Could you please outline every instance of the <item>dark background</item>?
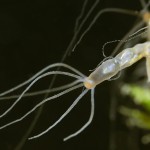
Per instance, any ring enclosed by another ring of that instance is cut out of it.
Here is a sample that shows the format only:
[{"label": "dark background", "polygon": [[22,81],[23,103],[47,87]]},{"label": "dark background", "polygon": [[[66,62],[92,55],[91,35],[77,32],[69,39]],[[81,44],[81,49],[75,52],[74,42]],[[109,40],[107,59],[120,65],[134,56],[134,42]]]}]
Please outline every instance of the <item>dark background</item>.
[{"label": "dark background", "polygon": [[[73,35],[73,31],[76,19],[79,14],[84,0],[37,0],[15,1],[9,1],[5,0],[0,2],[0,76],[0,91],[4,91],[18,84],[27,79],[46,66],[60,61]],[[128,129],[125,124],[115,119],[115,125],[110,121],[109,116],[111,101],[115,94],[120,93],[115,89],[119,86],[116,81],[110,82],[106,81],[96,88],[95,99],[95,115],[92,123],[86,130],[76,137],[66,142],[63,142],[63,138],[78,130],[88,119],[90,111],[90,94],[87,94],[67,117],[57,126],[52,130],[40,138],[30,141],[26,141],[21,150],[28,150],[34,149],[39,150],[56,150],[60,149],[69,150],[79,150],[83,149],[106,150],[108,149],[113,150],[115,149],[120,150],[143,150],[148,149],[148,145],[145,146],[141,144],[139,130],[132,129]],[[83,39],[76,49],[75,52],[66,58],[65,62],[79,70],[88,76],[90,69],[94,69],[100,61],[104,58],[102,54],[102,47],[105,42],[123,38],[121,37],[133,26],[137,18],[132,16],[125,15],[117,13],[108,13],[101,16],[96,23]],[[31,133],[30,136],[36,135],[50,126],[69,106],[81,91],[82,89],[70,93],[52,102],[46,103],[44,110],[37,124]],[[23,121],[0,131],[0,150],[17,150],[16,147],[20,142],[23,136],[28,129],[37,112],[33,113]],[[114,7],[140,11],[142,8],[139,0],[100,0],[100,2],[84,26],[80,34],[84,31],[98,11],[107,8]],[[16,106],[16,108],[0,121],[1,125],[18,118],[34,106],[38,102],[43,99],[44,96],[27,98],[26,98]],[[47,78],[37,84],[33,89],[34,90],[46,89],[52,78]],[[0,102],[0,111],[1,113],[8,108],[13,101],[11,100]],[[56,86],[65,84],[70,81],[70,77],[57,77]],[[110,55],[117,44],[118,43],[108,45],[105,50],[107,55]],[[89,1],[85,14],[88,12],[94,1],[90,0]],[[110,141],[110,135],[111,133],[115,134],[112,139]],[[130,80],[132,80],[133,76],[130,76]]]}]

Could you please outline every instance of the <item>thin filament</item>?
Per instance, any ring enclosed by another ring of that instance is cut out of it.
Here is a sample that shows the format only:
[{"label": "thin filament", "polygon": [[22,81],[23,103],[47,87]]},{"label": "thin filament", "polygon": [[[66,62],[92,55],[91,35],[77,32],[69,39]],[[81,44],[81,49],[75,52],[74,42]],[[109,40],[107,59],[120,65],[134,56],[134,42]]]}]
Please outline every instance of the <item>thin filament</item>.
[{"label": "thin filament", "polygon": [[75,49],[81,41],[85,35],[93,26],[100,16],[105,13],[107,12],[111,13],[109,12],[114,12],[118,13],[118,12],[128,15],[132,15],[136,16],[139,14],[137,12],[133,11],[127,10],[116,8],[108,8],[104,9],[98,12],[97,14],[91,22],[90,24],[80,37],[79,39],[73,48],[72,52],[73,51],[75,50]]},{"label": "thin filament", "polygon": [[70,55],[74,48],[74,45],[76,45],[75,40],[76,42],[77,37],[85,23],[91,14],[92,14],[99,2],[99,0],[96,0],[93,5],[92,5],[90,9],[86,15],[83,19],[79,26],[72,39],[68,47],[64,56],[62,60],[62,62],[67,54]]},{"label": "thin filament", "polygon": [[140,0],[141,5],[143,8],[147,5],[146,4],[144,0]]},{"label": "thin filament", "polygon": [[[60,91],[68,88],[73,86],[78,83],[82,81],[77,80],[73,82],[62,86],[50,89],[43,90],[34,92],[30,92],[23,95],[23,97],[28,97],[40,95],[47,93],[50,93]],[[21,95],[20,94],[18,95],[14,95],[2,97],[0,97],[0,100],[8,100],[17,98]]]},{"label": "thin filament", "polygon": [[74,30],[74,34],[77,32],[79,24],[79,22],[82,18],[84,14],[86,6],[87,6],[88,0],[85,0],[84,2],[79,16],[77,17]]},{"label": "thin filament", "polygon": [[106,45],[113,43],[120,42],[115,49],[112,54],[113,56],[114,54],[116,51],[115,51],[117,47],[121,45],[120,43],[125,43],[134,39],[145,34],[146,33],[148,32],[146,31],[139,34],[136,34],[139,32],[146,29],[147,28],[149,27],[147,26],[145,27],[144,27],[140,29],[134,33],[133,32],[131,36],[130,34],[128,37],[125,36],[126,39],[124,41],[124,37],[122,40],[118,40],[110,41],[106,42],[103,46],[102,49],[104,56],[106,56],[104,52]]},{"label": "thin filament", "polygon": [[94,101],[95,101],[94,98],[94,89],[92,89],[91,92],[91,112],[90,117],[87,123],[80,129],[76,132],[72,134],[65,138],[64,137],[64,141],[66,141],[78,135],[82,132],[84,131],[82,130],[84,130],[89,126],[93,119],[94,115],[95,106]]},{"label": "thin filament", "polygon": [[[92,6],[91,7],[87,14],[84,18],[83,20],[78,28],[78,32],[79,32],[89,17],[95,9],[99,2],[99,0],[96,0]],[[87,3],[87,2],[86,1],[86,3]],[[85,7],[85,6],[84,5],[84,7]]]},{"label": "thin filament", "polygon": [[144,30],[149,28],[149,26],[144,27],[142,28],[130,35],[128,36],[130,37],[134,36],[140,32]]},{"label": "thin filament", "polygon": [[141,11],[148,11],[148,7],[150,6],[150,0],[149,0],[147,4],[145,5],[143,10]]},{"label": "thin filament", "polygon": [[83,77],[85,77],[85,75],[80,72],[76,69],[66,64],[62,63],[57,63],[50,65],[46,67],[37,73],[35,75],[24,82],[18,85],[17,86],[10,89],[2,93],[0,93],[0,97],[10,93],[24,86],[29,83],[35,79],[40,75],[50,69],[56,67],[63,67],[68,69],[74,72],[80,76]]},{"label": "thin filament", "polygon": [[[122,41],[127,41],[127,40],[132,33],[135,32],[144,25],[144,22],[141,22],[136,25],[132,27],[134,28],[131,28],[129,32],[122,38]],[[123,42],[119,42],[119,43],[111,54],[111,56],[114,56],[119,50],[123,44]]]},{"label": "thin filament", "polygon": [[46,133],[58,124],[61,120],[65,118],[68,114],[76,105],[79,101],[88,91],[88,89],[85,89],[76,99],[72,104],[62,116],[52,125],[46,130],[39,134],[35,136],[28,138],[30,140],[37,138],[45,134]]},{"label": "thin filament", "polygon": [[57,98],[65,94],[69,93],[69,92],[79,88],[83,86],[83,84],[78,84],[80,85],[77,85],[68,89],[57,94],[46,99],[39,103],[33,108],[20,118],[13,121],[0,127],[0,130],[5,128],[11,125],[21,121],[24,119],[30,114],[34,111],[39,107],[45,103],[49,101]]},{"label": "thin filament", "polygon": [[45,77],[50,75],[57,74],[64,75],[76,78],[80,80],[81,80],[83,79],[79,76],[75,75],[71,73],[59,71],[50,71],[52,72],[48,72],[38,77],[32,82],[31,83],[22,93],[19,97],[6,111],[1,115],[0,114],[0,118],[1,118],[7,114],[7,113],[11,111],[14,106],[18,103],[26,92],[39,80]]}]

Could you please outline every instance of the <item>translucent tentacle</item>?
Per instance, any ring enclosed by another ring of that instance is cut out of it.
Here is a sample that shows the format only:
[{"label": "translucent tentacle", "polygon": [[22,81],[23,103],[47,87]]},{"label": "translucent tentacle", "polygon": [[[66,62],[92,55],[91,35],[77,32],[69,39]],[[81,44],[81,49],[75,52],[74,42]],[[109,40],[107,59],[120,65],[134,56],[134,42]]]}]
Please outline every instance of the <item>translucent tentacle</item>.
[{"label": "translucent tentacle", "polygon": [[94,89],[92,89],[91,92],[91,112],[90,117],[87,123],[80,129],[76,132],[72,134],[65,138],[64,137],[64,141],[66,141],[76,136],[81,133],[81,132],[87,128],[92,121],[94,116],[94,108],[95,110],[94,101]]},{"label": "translucent tentacle", "polygon": [[[117,55],[116,54],[121,47],[126,40],[127,42],[127,40],[132,33],[136,31],[144,25],[144,22],[141,22],[136,25],[132,27],[134,28],[131,28],[129,32],[123,37],[122,42],[119,42],[119,43],[111,54],[111,56]],[[124,42],[123,43],[123,41],[124,41]]]},{"label": "translucent tentacle", "polygon": [[116,8],[107,8],[105,9],[104,9],[98,12],[97,14],[91,22],[90,24],[80,37],[79,39],[73,48],[72,52],[73,51],[75,50],[75,49],[81,41],[86,33],[90,30],[101,15],[107,12],[110,12],[108,13],[113,12],[119,13],[117,12],[122,13],[128,15],[130,15],[139,16],[138,12],[129,10],[122,9]]},{"label": "translucent tentacle", "polygon": [[145,3],[144,5],[144,1],[141,0],[141,4],[143,1],[144,6],[142,11],[148,11],[148,7],[150,6],[150,0],[149,0],[147,4]]},{"label": "translucent tentacle", "polygon": [[52,125],[46,130],[39,134],[35,136],[29,138],[29,140],[31,140],[39,137],[43,135],[53,128],[54,127],[64,118],[65,118],[65,117],[76,105],[79,101],[88,91],[88,89],[85,89],[76,99],[72,104],[62,116]]},{"label": "translucent tentacle", "polygon": [[80,72],[76,69],[66,64],[62,63],[56,63],[51,65],[50,65],[46,67],[37,73],[32,77],[24,82],[18,85],[17,86],[10,89],[4,92],[0,93],[0,97],[10,93],[20,88],[29,83],[39,76],[40,75],[52,68],[57,67],[64,67],[68,69],[69,69],[82,77],[85,77],[85,75]]},{"label": "translucent tentacle", "polygon": [[140,0],[140,2],[143,9],[146,5],[146,2],[144,0]]},{"label": "translucent tentacle", "polygon": [[[28,97],[40,95],[47,93],[50,93],[60,91],[68,88],[73,86],[78,83],[82,81],[77,80],[73,82],[62,86],[50,89],[43,90],[32,92],[27,93],[22,96],[24,97]],[[2,97],[0,97],[1,102],[3,100],[9,100],[17,98],[21,95],[20,94],[18,95],[14,95]]]},{"label": "translucent tentacle", "polygon": [[86,5],[87,7],[88,0],[85,0],[82,7],[81,11],[78,17],[77,17],[74,29],[74,35],[77,31],[79,26],[79,23],[83,16],[85,11]]},{"label": "translucent tentacle", "polygon": [[83,80],[81,77],[71,73],[59,71],[50,71],[52,72],[48,72],[38,77],[25,89],[17,100],[7,109],[4,113],[0,115],[0,119],[1,118],[7,114],[7,113],[11,111],[14,106],[18,103],[26,92],[39,80],[45,77],[50,75],[57,74],[64,75],[76,78],[80,80]]},{"label": "translucent tentacle", "polygon": [[78,84],[80,85],[77,85],[66,90],[57,94],[46,99],[39,103],[33,108],[20,118],[15,120],[0,127],[0,130],[5,128],[11,125],[21,121],[24,119],[30,114],[34,111],[39,107],[45,103],[49,101],[57,98],[65,94],[69,93],[69,92],[79,88],[83,86],[83,84]]}]

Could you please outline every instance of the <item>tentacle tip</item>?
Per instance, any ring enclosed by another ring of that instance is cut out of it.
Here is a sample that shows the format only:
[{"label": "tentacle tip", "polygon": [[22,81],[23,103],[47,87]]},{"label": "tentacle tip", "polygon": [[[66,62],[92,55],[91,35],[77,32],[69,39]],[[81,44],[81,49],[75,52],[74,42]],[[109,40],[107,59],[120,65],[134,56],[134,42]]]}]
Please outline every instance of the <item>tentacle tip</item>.
[{"label": "tentacle tip", "polygon": [[3,115],[4,114],[0,115],[0,119],[4,117],[4,116],[7,114]]},{"label": "tentacle tip", "polygon": [[29,137],[28,140],[33,140],[35,138],[33,137]]},{"label": "tentacle tip", "polygon": [[65,142],[69,139],[69,137],[68,139],[67,137],[62,140]]}]

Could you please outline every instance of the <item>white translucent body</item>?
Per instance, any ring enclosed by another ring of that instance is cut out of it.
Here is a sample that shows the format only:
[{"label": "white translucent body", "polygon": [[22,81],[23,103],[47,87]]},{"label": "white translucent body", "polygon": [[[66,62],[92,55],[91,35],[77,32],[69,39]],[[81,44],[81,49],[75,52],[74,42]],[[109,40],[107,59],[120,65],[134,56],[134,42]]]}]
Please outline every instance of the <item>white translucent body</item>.
[{"label": "white translucent body", "polygon": [[89,77],[86,78],[85,83],[84,82],[85,87],[90,89],[94,87],[102,82],[106,80],[108,80],[118,73],[120,71],[127,67],[128,67],[135,63],[139,60],[144,57],[146,57],[146,65],[147,71],[148,81],[150,81],[150,42],[146,42],[144,43],[135,45],[134,47],[130,48],[128,48],[124,50],[115,57],[104,62],[98,67],[97,67],[95,71],[90,74]]}]

